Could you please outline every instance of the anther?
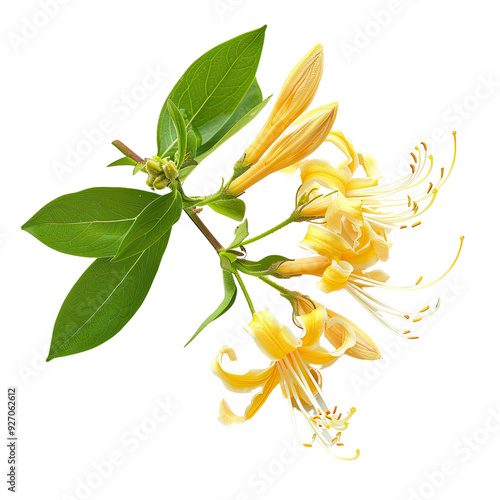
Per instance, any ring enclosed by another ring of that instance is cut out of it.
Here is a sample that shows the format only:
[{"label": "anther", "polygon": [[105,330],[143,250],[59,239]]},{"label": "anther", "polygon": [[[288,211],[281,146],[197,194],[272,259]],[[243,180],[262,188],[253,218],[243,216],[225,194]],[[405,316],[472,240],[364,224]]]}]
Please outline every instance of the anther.
[{"label": "anther", "polygon": [[424,312],[428,310],[430,306],[427,306],[425,307],[418,311],[421,313]]},{"label": "anther", "polygon": [[414,153],[412,152],[410,153],[415,163],[417,163],[417,159]]},{"label": "anther", "polygon": [[407,225],[402,225],[404,226],[400,226],[400,230],[401,229],[407,228]]},{"label": "anther", "polygon": [[405,319],[409,319],[410,317],[410,316],[406,314],[404,315]]},{"label": "anther", "polygon": [[422,275],[417,281],[416,284],[417,285],[422,281],[423,277]]},{"label": "anther", "polygon": [[431,181],[429,184],[429,187],[426,194],[429,194],[432,189],[433,185],[433,184]]},{"label": "anther", "polygon": [[419,221],[413,224],[412,225],[411,227],[413,228],[419,226],[421,223],[421,221]]},{"label": "anther", "polygon": [[423,142],[420,143],[423,145],[425,151],[427,151],[427,145]]}]

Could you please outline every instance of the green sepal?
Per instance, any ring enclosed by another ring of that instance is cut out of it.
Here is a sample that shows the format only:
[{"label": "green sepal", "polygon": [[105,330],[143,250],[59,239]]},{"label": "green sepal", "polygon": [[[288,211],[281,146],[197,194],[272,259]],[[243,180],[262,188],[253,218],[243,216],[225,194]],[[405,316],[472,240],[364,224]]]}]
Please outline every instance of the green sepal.
[{"label": "green sepal", "polygon": [[246,239],[249,234],[248,229],[248,221],[246,218],[243,223],[238,226],[235,230],[235,238],[228,248],[229,249],[235,248],[240,246],[242,242]]},{"label": "green sepal", "polygon": [[246,274],[255,275],[266,275],[279,276],[276,270],[281,263],[291,260],[286,257],[279,255],[269,255],[258,261],[254,261],[243,259],[239,259],[232,264],[233,267]]}]

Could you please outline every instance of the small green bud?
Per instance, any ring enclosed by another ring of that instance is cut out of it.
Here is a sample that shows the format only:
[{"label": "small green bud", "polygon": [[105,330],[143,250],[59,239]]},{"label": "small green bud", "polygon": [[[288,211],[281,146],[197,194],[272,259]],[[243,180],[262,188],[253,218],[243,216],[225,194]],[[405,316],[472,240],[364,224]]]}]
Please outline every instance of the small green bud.
[{"label": "small green bud", "polygon": [[150,175],[148,175],[148,177],[146,181],[147,186],[149,187],[153,187],[154,181],[155,181],[155,177]]},{"label": "small green bud", "polygon": [[169,180],[164,176],[166,175],[162,174],[155,178],[153,185],[155,187],[153,188],[160,190],[166,188],[169,183]]},{"label": "small green bud", "polygon": [[166,163],[163,167],[164,172],[167,179],[172,180],[176,179],[178,176],[178,171],[174,162],[170,160],[166,162]]},{"label": "small green bud", "polygon": [[160,162],[157,160],[148,158],[146,161],[146,168],[148,172],[153,176],[155,171],[157,175],[163,172],[162,166]]}]

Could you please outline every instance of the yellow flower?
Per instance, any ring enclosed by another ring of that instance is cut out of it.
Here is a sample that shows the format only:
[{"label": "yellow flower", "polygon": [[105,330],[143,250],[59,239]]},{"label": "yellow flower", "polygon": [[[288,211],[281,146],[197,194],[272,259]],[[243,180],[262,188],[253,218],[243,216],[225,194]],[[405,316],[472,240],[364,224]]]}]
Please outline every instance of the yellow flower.
[{"label": "yellow flower", "polygon": [[319,85],[323,70],[323,48],[321,44],[317,44],[294,68],[286,80],[267,121],[262,129],[247,150],[244,158],[243,167],[256,163],[281,134],[304,112],[312,101]]},{"label": "yellow flower", "polygon": [[[267,369],[251,370],[241,375],[232,374],[222,368],[222,359],[225,353],[231,361],[236,361],[236,354],[232,348],[224,346],[211,364],[212,372],[221,379],[226,388],[234,392],[248,392],[259,389],[242,416],[236,415],[223,399],[220,405],[219,412],[219,420],[226,425],[245,422],[254,416],[277,385],[281,385],[283,396],[287,399],[297,437],[304,446],[311,446],[314,441],[318,441],[328,452],[333,445],[341,446],[341,432],[347,429],[348,422],[355,410],[353,407],[344,419],[337,412],[337,407],[331,409],[323,392],[321,377],[317,369],[310,365],[322,367],[329,366],[350,348],[355,345],[355,338],[350,335],[341,347],[331,352],[320,346],[319,342],[325,328],[327,313],[324,307],[318,307],[309,313],[295,317],[305,333],[299,339],[287,328],[279,324],[267,310],[255,313],[247,330],[261,351],[271,360],[271,364]],[[312,437],[304,440],[299,434],[295,420],[296,410],[301,412]],[[359,449],[355,457],[359,456]]]},{"label": "yellow flower", "polygon": [[[420,285],[422,277],[418,279],[416,284],[411,286],[398,286],[386,283],[389,278],[388,274],[381,270],[365,270],[371,265],[369,261],[377,259],[375,247],[365,248],[363,252],[351,254],[346,243],[341,237],[322,228],[311,225],[303,244],[319,254],[314,257],[291,260],[283,263],[278,267],[277,272],[284,277],[296,276],[305,274],[318,276],[322,278],[317,284],[318,288],[327,293],[343,289],[350,293],[368,312],[372,317],[395,333],[406,336],[412,331],[407,326],[420,321],[435,312],[440,304],[439,299],[434,307],[426,306],[417,312],[409,313],[397,309],[370,295],[365,289],[375,287],[396,290],[413,290],[422,289],[432,285],[441,279],[453,268],[459,257],[463,243],[463,236],[461,240],[459,250],[451,266],[437,279],[425,285]],[[402,328],[392,323],[388,318],[400,320],[406,323],[406,327]]]},{"label": "yellow flower", "polygon": [[285,275],[308,274],[317,275],[323,277],[317,285],[323,292],[328,293],[345,288],[353,272],[371,267],[380,260],[387,261],[390,244],[374,232],[369,225],[363,226],[362,239],[358,243],[358,247],[355,251],[350,244],[341,236],[322,227],[310,224],[305,238],[300,245],[319,255],[313,258],[299,259],[285,262],[279,266],[278,273]]},{"label": "yellow flower", "polygon": [[[381,353],[374,341],[362,330],[355,324],[346,318],[326,308],[328,318],[326,323],[324,336],[335,348],[342,348],[351,337],[355,337],[356,341],[355,345],[346,350],[345,354],[352,357],[363,360],[375,360],[381,358]],[[298,314],[307,314],[322,306],[308,297],[304,296],[299,293],[295,293],[292,303]]]},{"label": "yellow flower", "polygon": [[314,116],[292,132],[280,138],[271,148],[266,155],[231,183],[227,191],[230,195],[239,195],[248,188],[271,173],[276,172],[304,159],[317,149],[325,140],[331,130],[337,114],[337,103],[333,103],[324,111]]},{"label": "yellow flower", "polygon": [[[338,234],[345,233],[355,249],[361,236],[364,224],[368,223],[377,234],[384,238],[393,229],[420,226],[420,221],[411,223],[412,219],[418,218],[429,209],[453,169],[456,155],[456,134],[454,133],[455,148],[452,164],[446,176],[442,167],[439,179],[429,183],[422,192],[411,196],[412,189],[422,184],[429,176],[433,169],[433,157],[427,154],[427,147],[424,142],[411,153],[411,173],[404,177],[388,184],[379,186],[380,173],[375,159],[370,155],[355,152],[351,142],[340,132],[332,132],[326,140],[336,144],[348,157],[335,168],[324,160],[307,160],[296,166],[300,168],[302,184],[297,194],[297,206],[309,202],[300,213],[304,216],[323,217],[328,228]],[[360,165],[366,173],[366,178],[356,178],[352,175]],[[329,191],[326,196],[318,196],[321,187]]]}]

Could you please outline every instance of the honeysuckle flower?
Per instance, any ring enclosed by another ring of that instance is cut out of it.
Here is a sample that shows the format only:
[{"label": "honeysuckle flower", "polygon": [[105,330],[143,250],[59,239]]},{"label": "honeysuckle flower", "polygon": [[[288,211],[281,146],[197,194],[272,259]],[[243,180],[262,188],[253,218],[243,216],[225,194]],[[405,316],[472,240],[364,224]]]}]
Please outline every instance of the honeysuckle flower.
[{"label": "honeysuckle flower", "polygon": [[[323,255],[309,258],[291,260],[283,263],[278,267],[277,272],[284,277],[295,276],[305,274],[320,276],[322,280],[316,284],[325,293],[343,289],[352,295],[368,312],[377,321],[395,333],[411,339],[419,337],[408,336],[411,332],[409,325],[419,322],[425,317],[434,313],[440,307],[440,300],[433,306],[427,305],[416,312],[405,312],[391,306],[368,293],[366,289],[380,288],[403,291],[418,290],[431,286],[448,274],[454,266],[461,252],[464,237],[461,237],[459,249],[455,258],[450,267],[438,278],[429,283],[422,285],[422,275],[417,281],[415,285],[405,286],[400,286],[387,283],[389,276],[385,271],[381,270],[352,269],[348,262],[339,260],[332,263],[331,258]],[[393,323],[394,319],[405,323],[405,328]],[[320,245],[316,247],[321,250]]]},{"label": "honeysuckle flower", "polygon": [[307,108],[313,100],[320,82],[323,71],[323,48],[321,44],[317,44],[294,68],[285,82],[268,119],[262,129],[247,150],[243,162],[243,167],[256,163],[268,149],[281,135]]},{"label": "honeysuckle flower", "polygon": [[[350,332],[344,344],[334,351],[328,351],[319,345],[328,317],[325,307],[318,307],[307,314],[297,316],[296,320],[303,330],[302,337],[296,337],[291,330],[277,322],[275,318],[266,310],[254,314],[247,331],[251,335],[258,347],[272,361],[268,368],[249,371],[245,374],[239,375],[228,372],[222,367],[223,356],[227,355],[231,361],[236,361],[236,354],[232,348],[224,346],[211,364],[212,372],[221,379],[227,389],[234,392],[248,392],[259,389],[242,416],[235,414],[223,399],[220,405],[218,419],[225,424],[242,423],[252,418],[265,402],[273,390],[280,384],[282,392],[288,403],[294,429],[300,442],[305,446],[311,446],[314,441],[318,441],[328,452],[333,445],[341,446],[341,432],[347,429],[348,422],[356,409],[352,408],[344,418],[337,411],[337,407],[330,406],[322,389],[322,379],[317,369],[311,366],[325,367],[330,365],[355,344],[356,339]],[[311,433],[311,437],[305,440],[301,437],[296,420],[296,411],[303,415],[306,427]],[[358,449],[354,458],[360,454]]]},{"label": "honeysuckle flower", "polygon": [[[375,160],[371,155],[363,154],[355,151],[351,142],[340,132],[332,132],[326,140],[335,143],[348,157],[335,168],[324,160],[307,160],[296,166],[300,169],[302,184],[297,194],[297,205],[310,201],[301,212],[305,216],[323,217],[326,225],[330,230],[349,237],[355,249],[363,231],[363,224],[368,223],[375,232],[383,238],[393,229],[403,229],[420,225],[420,221],[411,222],[427,211],[433,203],[439,191],[449,177],[454,165],[456,156],[456,134],[454,133],[454,152],[452,164],[446,176],[442,167],[438,181],[432,182],[420,193],[414,196],[410,194],[412,190],[423,183],[433,171],[433,155],[427,155],[427,147],[424,142],[411,153],[411,173],[401,179],[385,185],[379,185],[380,173]],[[367,178],[356,178],[352,176],[358,167],[362,165]],[[317,196],[324,187],[329,193],[324,196]]]},{"label": "honeysuckle flower", "polygon": [[[360,328],[357,325],[346,318],[326,308],[328,318],[326,323],[324,335],[327,340],[336,348],[341,348],[353,336],[356,340],[355,345],[349,348],[345,352],[346,355],[362,360],[375,360],[381,358],[381,354],[375,342]],[[322,306],[308,297],[296,292],[295,292],[291,302],[296,312],[300,315],[309,313]]]},{"label": "honeysuckle flower", "polygon": [[304,274],[311,274],[323,277],[317,285],[323,292],[328,293],[345,288],[351,274],[356,270],[367,269],[379,261],[386,261],[391,244],[375,233],[369,225],[365,223],[361,241],[358,242],[358,247],[355,251],[347,240],[341,236],[318,225],[310,224],[305,237],[299,245],[317,254],[314,258],[297,259],[285,262],[279,266],[278,272],[285,275]]},{"label": "honeysuckle flower", "polygon": [[235,196],[240,194],[248,188],[271,173],[281,170],[306,158],[318,148],[325,140],[331,130],[337,114],[337,103],[332,103],[325,110],[306,121],[290,133],[278,139],[265,156],[253,165],[229,185],[227,193]]}]

